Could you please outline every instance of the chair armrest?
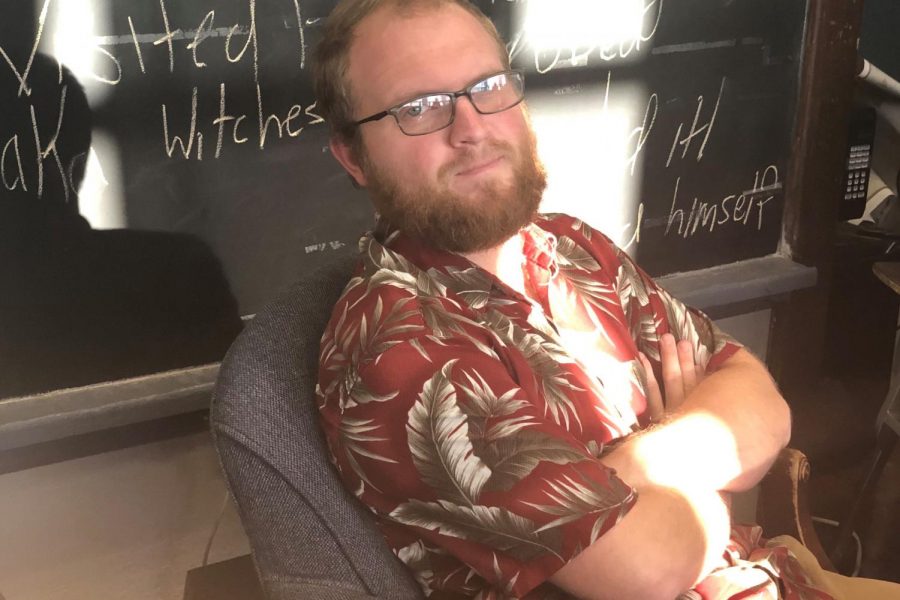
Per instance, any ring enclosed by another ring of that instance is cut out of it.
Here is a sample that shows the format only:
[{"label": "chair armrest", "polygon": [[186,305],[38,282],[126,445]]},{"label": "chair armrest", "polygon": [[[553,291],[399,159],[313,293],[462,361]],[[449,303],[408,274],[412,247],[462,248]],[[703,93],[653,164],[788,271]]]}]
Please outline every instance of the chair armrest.
[{"label": "chair armrest", "polygon": [[785,448],[778,457],[769,472],[760,483],[760,493],[757,506],[757,522],[761,525],[766,536],[790,535],[797,539],[812,552],[823,569],[836,572],[815,531],[809,510],[808,495],[808,482],[810,474],[810,465],[805,455],[797,449]]}]

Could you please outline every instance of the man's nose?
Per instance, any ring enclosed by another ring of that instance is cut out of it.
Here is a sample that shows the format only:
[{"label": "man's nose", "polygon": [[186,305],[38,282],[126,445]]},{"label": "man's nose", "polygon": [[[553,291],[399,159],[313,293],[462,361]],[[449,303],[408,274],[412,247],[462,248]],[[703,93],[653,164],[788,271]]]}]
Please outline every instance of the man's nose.
[{"label": "man's nose", "polygon": [[486,136],[485,122],[484,121],[485,116],[477,111],[471,101],[467,96],[461,96],[456,101],[454,121],[450,128],[450,141],[451,145],[456,146],[481,142]]}]

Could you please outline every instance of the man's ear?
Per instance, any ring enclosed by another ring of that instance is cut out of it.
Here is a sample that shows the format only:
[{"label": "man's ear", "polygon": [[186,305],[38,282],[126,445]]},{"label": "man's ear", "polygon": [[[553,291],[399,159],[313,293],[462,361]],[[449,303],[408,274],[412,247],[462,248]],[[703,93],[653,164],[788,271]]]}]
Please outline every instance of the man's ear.
[{"label": "man's ear", "polygon": [[359,163],[358,158],[349,143],[339,136],[336,135],[331,137],[329,146],[332,154],[343,167],[358,186],[365,187],[367,182],[364,172]]}]

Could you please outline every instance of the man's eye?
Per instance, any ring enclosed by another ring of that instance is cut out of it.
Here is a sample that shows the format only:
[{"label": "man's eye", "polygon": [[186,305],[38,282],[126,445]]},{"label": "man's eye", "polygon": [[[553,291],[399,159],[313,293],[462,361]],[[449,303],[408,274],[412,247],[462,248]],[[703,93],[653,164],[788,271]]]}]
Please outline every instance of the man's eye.
[{"label": "man's eye", "polygon": [[445,95],[433,95],[411,101],[401,107],[398,113],[398,117],[412,119],[419,119],[439,115],[448,108],[452,100]]},{"label": "man's eye", "polygon": [[403,108],[403,115],[409,117],[416,117],[421,115],[426,110],[424,106],[420,104],[413,105],[408,105]]}]

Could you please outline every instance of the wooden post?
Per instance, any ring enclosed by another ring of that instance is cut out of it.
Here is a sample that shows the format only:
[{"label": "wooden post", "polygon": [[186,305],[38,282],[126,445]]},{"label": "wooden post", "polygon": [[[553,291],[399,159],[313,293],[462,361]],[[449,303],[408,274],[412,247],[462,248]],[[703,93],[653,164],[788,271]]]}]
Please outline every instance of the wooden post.
[{"label": "wooden post", "polygon": [[790,301],[777,307],[774,313],[769,352],[769,367],[783,388],[810,384],[819,373],[824,356],[828,295],[835,230],[843,184],[849,118],[854,94],[858,43],[863,5],[862,0],[810,0],[795,127],[787,181],[784,225],[783,252],[794,260],[818,268],[819,281],[816,287],[793,294]]}]

